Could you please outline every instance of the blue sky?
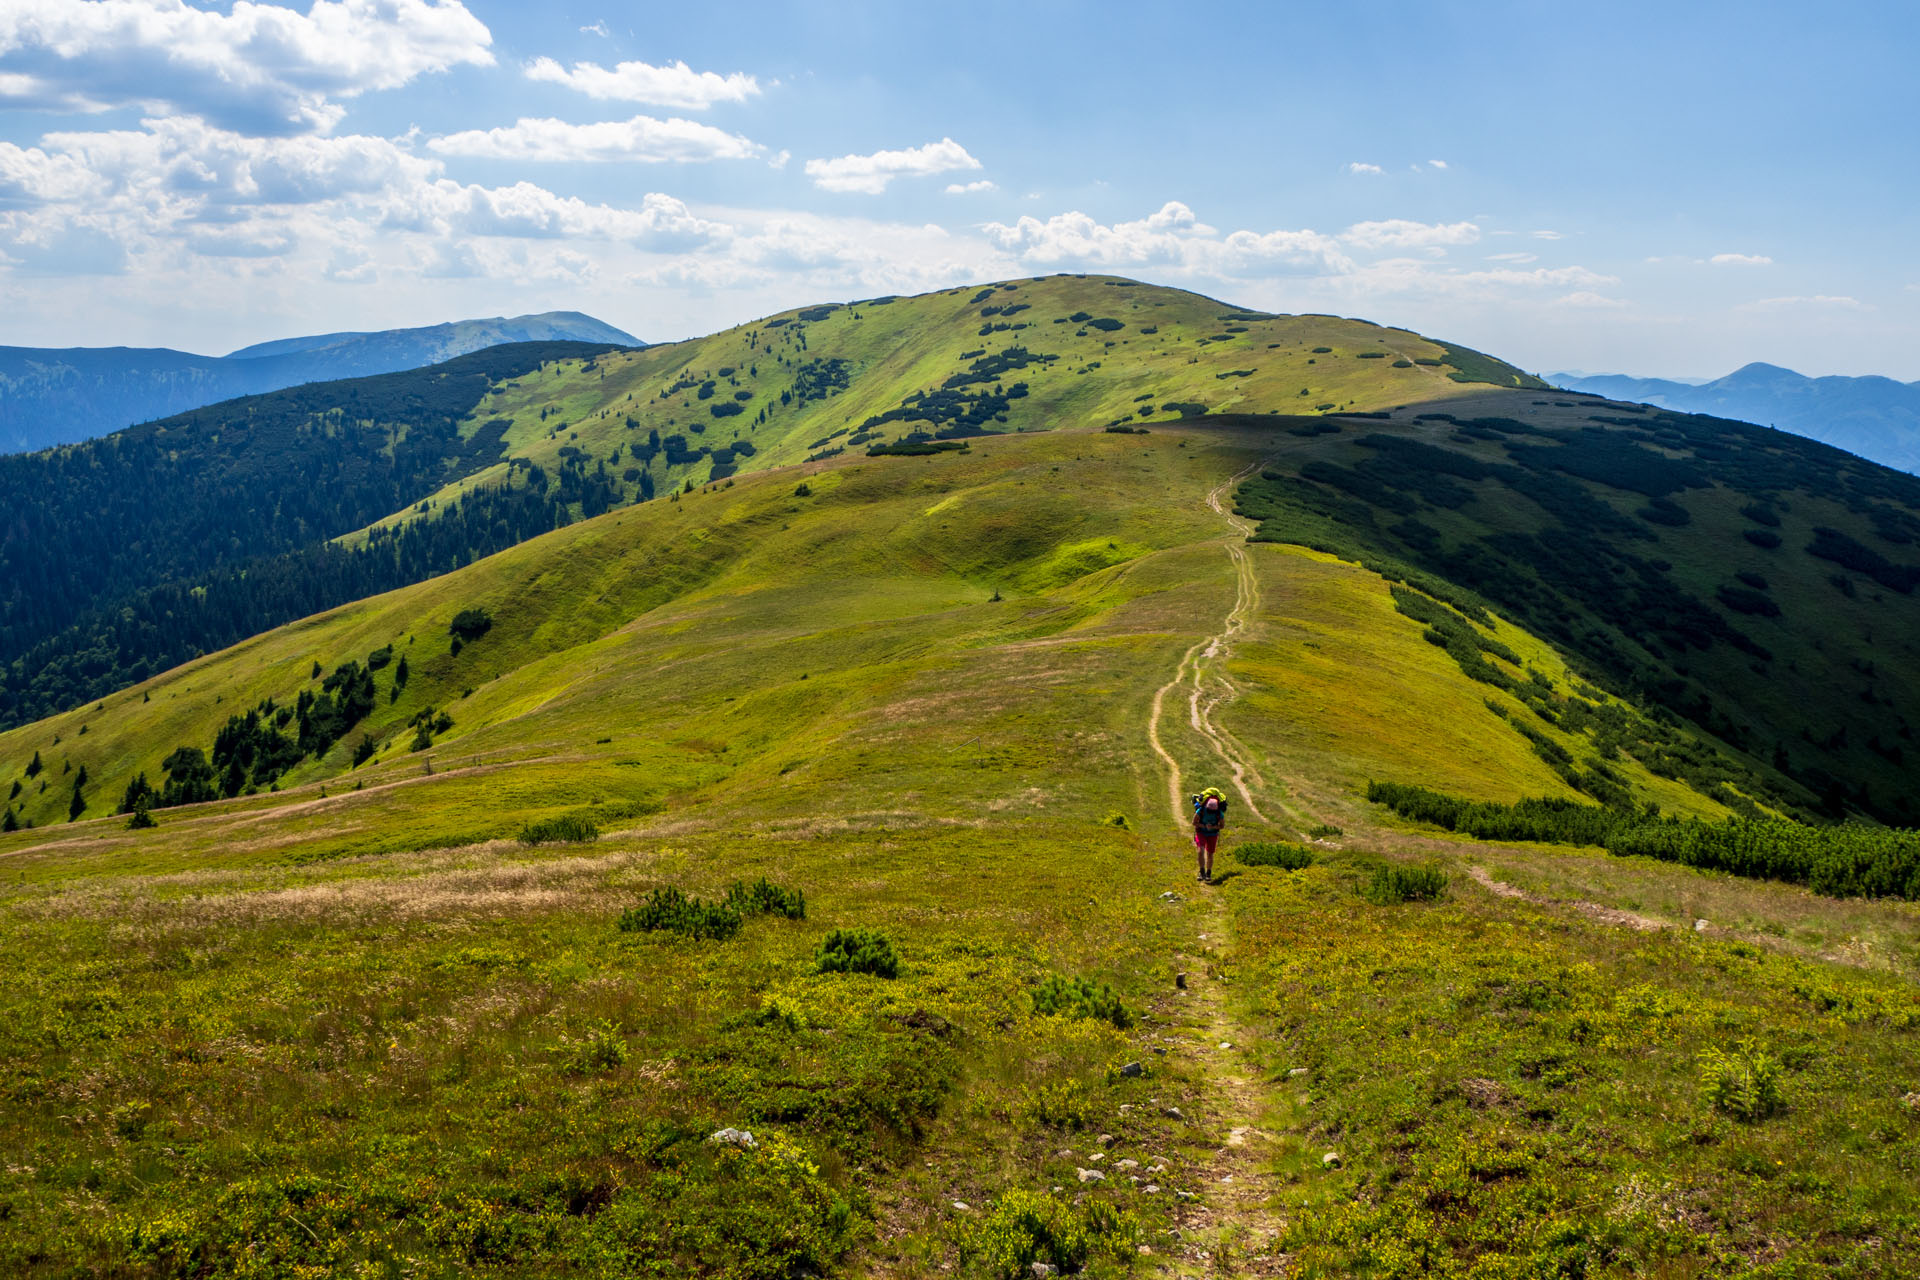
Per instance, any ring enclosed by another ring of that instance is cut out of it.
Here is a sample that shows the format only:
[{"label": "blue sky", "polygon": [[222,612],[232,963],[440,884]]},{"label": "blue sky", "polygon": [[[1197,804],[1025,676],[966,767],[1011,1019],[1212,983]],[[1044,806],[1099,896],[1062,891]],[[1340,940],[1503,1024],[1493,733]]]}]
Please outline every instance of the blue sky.
[{"label": "blue sky", "polygon": [[481,0],[337,0],[189,5],[180,0],[0,0],[0,344],[169,345],[215,353],[276,336],[563,308],[585,310],[653,341],[700,334],[786,306],[1055,271],[1106,271],[1196,289],[1246,306],[1364,316],[1492,350],[1529,368],[1713,376],[1758,358],[1816,373],[1880,373],[1920,380],[1919,28],[1896,5],[1743,3],[1079,3],[492,4]]}]

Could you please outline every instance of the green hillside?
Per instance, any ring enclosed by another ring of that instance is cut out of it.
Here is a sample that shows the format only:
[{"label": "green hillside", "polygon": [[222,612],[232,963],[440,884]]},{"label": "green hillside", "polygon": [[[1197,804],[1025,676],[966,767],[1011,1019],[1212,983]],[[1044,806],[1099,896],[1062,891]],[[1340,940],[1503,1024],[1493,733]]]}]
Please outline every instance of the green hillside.
[{"label": "green hillside", "polygon": [[[0,736],[0,964],[0,1271],[16,1275],[725,1276],[1149,1275],[1904,1276],[1920,1257],[1910,1182],[1920,1154],[1920,838],[1866,824],[1906,818],[1901,732],[1916,713],[1911,544],[1920,507],[1905,478],[1791,436],[1496,382],[1520,376],[1483,357],[1349,320],[1249,317],[1203,299],[1098,279],[1063,278],[795,313],[682,347],[542,362],[485,381],[438,491],[335,537],[320,565],[464,543],[422,579],[318,611]],[[1231,804],[1213,884],[1197,884],[1186,797],[1211,783]],[[509,500],[548,523],[491,527]],[[515,461],[479,456],[473,423]]]},{"label": "green hillside", "polygon": [[977,289],[801,309],[698,340],[621,353],[561,344],[511,344],[422,370],[244,398],[48,453],[0,459],[0,496],[25,514],[0,546],[0,725],[16,724],[89,701],[190,658],[306,614],[463,565],[552,527],[693,483],[926,432],[943,437],[1173,418],[1258,405],[1306,411],[1378,407],[1463,393],[1463,379],[1532,382],[1494,359],[1358,320],[1250,315],[1196,295],[1099,277],[1054,277]]},{"label": "green hillside", "polygon": [[[281,628],[73,712],[0,735],[0,769],[18,778],[37,828],[0,836],[0,1060],[2,1263],[11,1274],[1030,1275],[1033,1261],[1099,1275],[1269,1273],[1280,1256],[1319,1274],[1781,1275],[1818,1265],[1892,1276],[1920,1253],[1909,1194],[1920,917],[1908,903],[1833,900],[1665,865],[1438,841],[1408,830],[1361,797],[1370,778],[1499,800],[1583,797],[1517,724],[1584,763],[1592,735],[1538,714],[1585,692],[1565,652],[1502,616],[1466,625],[1528,688],[1491,687],[1428,636],[1437,600],[1324,551],[1260,541],[1222,512],[1237,485],[1395,426],[1244,419],[992,438],[926,457],[840,456],[600,514],[439,577]],[[151,829],[103,815],[139,772],[160,787],[176,747],[213,748],[231,717],[295,706],[348,664],[327,705],[372,682],[370,704],[330,745],[255,794],[151,811]],[[1217,780],[1235,806],[1218,887],[1198,886],[1177,821],[1186,791]],[[1718,819],[1723,782],[1659,777],[1628,745],[1609,766],[1635,805]],[[676,910],[672,890],[714,903],[762,877],[804,895],[803,915]],[[895,962],[869,974],[821,966],[834,930],[877,930]],[[1430,865],[1443,873],[1439,901],[1403,901],[1377,887]],[[1291,841],[1312,865],[1288,872],[1231,849]],[[1725,749],[1672,724],[1668,747],[1707,760]],[[1768,1079],[1763,1093],[1719,1087],[1721,1060]],[[82,767],[98,805],[61,823]],[[528,844],[559,818],[592,843]]]},{"label": "green hillside", "polygon": [[[1420,405],[1381,421],[1354,422],[1310,452],[1286,454],[1241,492],[1242,511],[1261,518],[1261,538],[1320,546],[1425,576],[1513,618],[1574,657],[1587,681],[1706,730],[1751,764],[1749,781],[1726,773],[1719,783],[1775,809],[1818,808],[1834,819],[1852,811],[1909,827],[1920,818],[1913,773],[1920,706],[1920,481],[1796,436],[1737,423],[1578,398],[1471,397],[1441,411]],[[1645,760],[1658,753],[1651,720],[1635,727],[1588,718],[1588,737],[1601,763],[1624,749]],[[1477,669],[1495,685],[1523,689],[1524,672],[1480,662]],[[1705,783],[1706,773],[1670,754],[1663,768]],[[1797,786],[1768,790],[1768,775],[1790,776]],[[1592,795],[1606,798],[1606,782],[1589,774]]]}]

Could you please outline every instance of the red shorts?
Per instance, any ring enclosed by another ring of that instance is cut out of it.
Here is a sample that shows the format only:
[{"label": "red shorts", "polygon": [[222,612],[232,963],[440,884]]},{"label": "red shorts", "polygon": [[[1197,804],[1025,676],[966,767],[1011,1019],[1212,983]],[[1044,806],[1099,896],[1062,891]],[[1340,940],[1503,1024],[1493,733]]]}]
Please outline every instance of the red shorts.
[{"label": "red shorts", "polygon": [[1215,852],[1219,833],[1203,833],[1196,831],[1194,835],[1194,842],[1197,848],[1211,855]]}]

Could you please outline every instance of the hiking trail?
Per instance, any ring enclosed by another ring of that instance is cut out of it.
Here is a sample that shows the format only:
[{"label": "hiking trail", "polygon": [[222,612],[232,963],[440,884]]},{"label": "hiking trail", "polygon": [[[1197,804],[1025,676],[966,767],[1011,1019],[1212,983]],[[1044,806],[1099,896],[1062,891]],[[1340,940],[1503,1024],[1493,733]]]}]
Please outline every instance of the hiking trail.
[{"label": "hiking trail", "polygon": [[[1181,1059],[1204,1084],[1206,1122],[1219,1131],[1219,1148],[1190,1174],[1198,1195],[1176,1211],[1177,1237],[1156,1248],[1182,1274],[1281,1275],[1286,1265],[1278,1244],[1286,1224],[1269,1208],[1276,1190],[1269,1170],[1274,1130],[1292,1119],[1282,1102],[1251,1074],[1244,1053],[1255,1032],[1239,1022],[1224,989],[1230,977],[1230,914],[1217,889],[1194,887],[1186,880],[1182,895],[1195,897],[1197,934],[1188,952],[1175,958],[1188,984],[1157,1001],[1157,1012],[1169,1029],[1162,1037],[1170,1056]],[[1253,527],[1223,506],[1223,495],[1260,464],[1256,462],[1209,491],[1205,501],[1234,531],[1223,544],[1236,572],[1236,598],[1219,632],[1192,645],[1181,658],[1173,678],[1155,692],[1147,727],[1148,741],[1167,769],[1169,812],[1184,835],[1191,817],[1181,766],[1161,739],[1160,728],[1169,694],[1186,689],[1188,724],[1220,761],[1248,818],[1267,824],[1254,792],[1267,786],[1242,745],[1215,718],[1239,693],[1224,671],[1234,646],[1249,628],[1260,601],[1258,581],[1244,542]],[[1182,867],[1192,867],[1191,844],[1183,840]]]}]

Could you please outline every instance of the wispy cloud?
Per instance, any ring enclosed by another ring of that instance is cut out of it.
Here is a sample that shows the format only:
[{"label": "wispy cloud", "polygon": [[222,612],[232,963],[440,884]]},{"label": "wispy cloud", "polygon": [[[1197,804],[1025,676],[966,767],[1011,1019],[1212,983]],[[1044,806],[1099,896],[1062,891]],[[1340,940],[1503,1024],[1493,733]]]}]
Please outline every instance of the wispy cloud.
[{"label": "wispy cloud", "polygon": [[1552,241],[1564,238],[1562,233],[1554,230],[1540,229],[1530,233],[1533,238]]},{"label": "wispy cloud", "polygon": [[880,194],[896,178],[929,176],[957,170],[979,170],[982,164],[949,136],[938,142],[901,150],[883,150],[867,155],[852,154],[832,159],[807,160],[803,170],[820,189],[838,193]]},{"label": "wispy cloud", "polygon": [[1794,295],[1760,299],[1742,305],[1741,310],[1761,311],[1794,308],[1806,308],[1852,310],[1870,309],[1869,305],[1854,297],[1843,295]]},{"label": "wispy cloud", "polygon": [[1381,166],[1357,161],[1349,163],[1348,168],[1350,173],[1358,175],[1381,175],[1384,171]]},{"label": "wispy cloud", "polygon": [[1750,255],[1730,252],[1716,254],[1707,259],[1710,264],[1718,266],[1765,266],[1773,264],[1773,258],[1762,255]]},{"label": "wispy cloud", "polygon": [[954,195],[978,193],[997,189],[997,184],[991,180],[985,178],[965,183],[949,183],[945,189],[946,194]]},{"label": "wispy cloud", "polygon": [[522,118],[510,127],[468,131],[431,139],[427,146],[442,155],[541,162],[684,162],[757,158],[765,149],[746,138],[708,125],[679,118],[662,120],[640,114],[628,120],[575,124],[551,118]]},{"label": "wispy cloud", "polygon": [[1516,264],[1528,264],[1538,260],[1538,255],[1533,253],[1517,251],[1510,251],[1486,256],[1488,261],[1502,262]]},{"label": "wispy cloud", "polygon": [[1449,168],[1447,161],[1436,159],[1432,159],[1427,162],[1432,168],[1440,170],[1445,170]]},{"label": "wispy cloud", "polygon": [[1628,305],[1624,300],[1580,289],[1556,299],[1557,305],[1587,309],[1616,309],[1623,308]]},{"label": "wispy cloud", "polygon": [[608,70],[593,62],[576,62],[568,69],[550,57],[538,57],[524,69],[528,80],[557,83],[598,100],[633,102],[687,110],[703,110],[721,102],[743,102],[761,93],[757,78],[740,71],[724,75],[709,71],[696,72],[683,61],[657,67],[642,61],[625,61]]},{"label": "wispy cloud", "polygon": [[1480,237],[1480,229],[1475,223],[1428,224],[1402,219],[1354,223],[1339,237],[1347,243],[1364,249],[1401,248],[1423,248],[1435,246],[1454,246],[1475,243]]}]

